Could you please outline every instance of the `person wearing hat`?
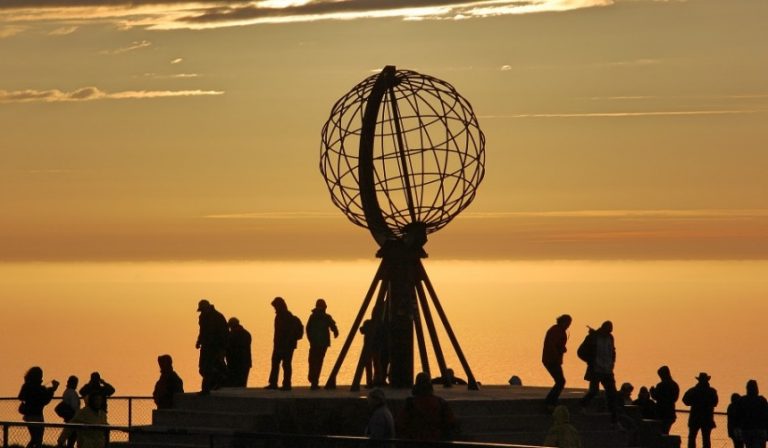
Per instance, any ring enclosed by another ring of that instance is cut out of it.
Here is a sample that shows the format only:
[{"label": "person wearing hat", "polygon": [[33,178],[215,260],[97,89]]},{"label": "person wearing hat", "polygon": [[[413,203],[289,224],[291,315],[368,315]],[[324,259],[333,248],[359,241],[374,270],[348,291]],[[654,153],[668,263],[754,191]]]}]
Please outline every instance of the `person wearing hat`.
[{"label": "person wearing hat", "polygon": [[220,387],[226,373],[226,365],[224,360],[228,334],[228,328],[226,319],[207,299],[199,300],[197,311],[199,312],[199,333],[195,347],[200,350],[199,363],[199,372],[202,377],[202,382],[200,395],[207,395],[212,390]]},{"label": "person wearing hat", "polygon": [[275,297],[271,303],[275,311],[273,349],[271,360],[271,368],[269,378],[269,383],[264,389],[278,389],[278,379],[280,366],[282,363],[283,373],[283,381],[280,390],[285,391],[289,391],[293,388],[291,384],[292,378],[292,359],[294,351],[297,346],[297,341],[302,337],[304,329],[300,319],[293,315],[288,309],[285,300],[281,297]]},{"label": "person wearing hat", "polygon": [[331,315],[326,313],[327,305],[323,298],[318,298],[306,325],[307,335],[310,345],[308,361],[309,365],[309,371],[308,378],[311,385],[310,389],[315,390],[319,389],[319,378],[324,358],[327,350],[330,345],[330,333],[332,332],[336,339],[339,333],[335,322]]},{"label": "person wearing hat", "polygon": [[252,339],[251,335],[240,323],[239,318],[233,317],[228,320],[229,334],[226,354],[227,372],[227,385],[233,387],[246,387],[250,370],[252,366],[251,347]]},{"label": "person wearing hat", "polygon": [[714,419],[714,410],[718,403],[718,398],[717,391],[709,385],[709,381],[711,377],[703,371],[696,378],[698,383],[685,393],[682,400],[685,405],[690,406],[690,411],[688,425],[689,429],[688,442],[688,448],[695,448],[698,432],[701,431],[703,448],[711,448],[711,440],[710,436],[713,428],[716,427]]}]

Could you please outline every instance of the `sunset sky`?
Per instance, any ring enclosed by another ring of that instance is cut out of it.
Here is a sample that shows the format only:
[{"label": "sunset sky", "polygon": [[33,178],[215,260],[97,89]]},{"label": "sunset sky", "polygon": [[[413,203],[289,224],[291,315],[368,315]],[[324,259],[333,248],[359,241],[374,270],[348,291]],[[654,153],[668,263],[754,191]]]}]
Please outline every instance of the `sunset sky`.
[{"label": "sunset sky", "polygon": [[414,70],[449,81],[472,103],[487,139],[486,176],[474,203],[455,221],[432,238],[426,250],[435,258],[500,259],[768,259],[768,2],[761,0],[265,0],[261,1],[83,0],[0,0],[0,261],[300,259],[372,258],[376,246],[368,233],[347,221],[331,202],[319,170],[320,131],[336,99],[386,64]]}]

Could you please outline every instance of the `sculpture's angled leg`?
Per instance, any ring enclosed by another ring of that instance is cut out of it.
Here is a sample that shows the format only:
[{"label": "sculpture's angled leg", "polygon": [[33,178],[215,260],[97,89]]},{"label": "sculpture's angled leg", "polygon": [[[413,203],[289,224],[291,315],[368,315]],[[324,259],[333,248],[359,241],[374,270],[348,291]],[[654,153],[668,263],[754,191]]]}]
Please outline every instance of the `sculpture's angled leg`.
[{"label": "sculpture's angled leg", "polygon": [[445,313],[441,305],[434,289],[421,262],[419,260],[419,266],[424,283],[431,297],[436,310],[446,331],[460,361],[467,377],[468,389],[473,390],[478,390],[478,386],[476,381],[457,339],[452,329]]},{"label": "sculpture's angled leg", "polygon": [[353,323],[349,333],[341,350],[334,366],[328,377],[325,387],[327,389],[336,389],[336,377],[340,369],[346,355],[357,332],[376,289],[382,279],[385,267],[384,259],[382,260],[366,295],[362,305]]}]

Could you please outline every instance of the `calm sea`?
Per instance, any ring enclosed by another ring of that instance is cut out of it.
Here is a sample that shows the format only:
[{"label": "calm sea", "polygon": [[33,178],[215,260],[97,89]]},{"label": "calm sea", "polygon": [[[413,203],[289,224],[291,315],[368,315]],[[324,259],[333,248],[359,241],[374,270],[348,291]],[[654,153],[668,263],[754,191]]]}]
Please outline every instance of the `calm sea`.
[{"label": "calm sea", "polygon": [[[768,290],[768,262],[590,262],[568,261],[523,262],[440,261],[426,260],[425,264],[477,379],[484,384],[505,384],[512,373],[521,377],[525,385],[550,385],[550,380],[539,361],[543,335],[558,314],[569,313],[574,317],[565,367],[569,387],[585,387],[582,362],[575,357],[576,347],[586,333],[586,325],[595,327],[608,318],[614,322],[617,351],[616,382],[628,381],[637,386],[656,383],[656,368],[667,363],[683,389],[690,386],[699,371],[708,372],[724,403],[732,391],[742,391],[746,381],[753,377],[768,388],[768,353],[764,347]],[[165,353],[171,354],[188,390],[199,390],[195,343],[197,332],[196,301],[207,297],[226,317],[237,316],[253,336],[254,367],[249,380],[252,388],[267,384],[274,312],[269,304],[274,295],[283,295],[292,311],[306,320],[317,297],[324,297],[342,332],[327,354],[325,374],[330,370],[376,269],[376,260],[353,262],[46,263],[0,264],[0,354],[0,396],[17,395],[25,369],[37,364],[44,369],[46,380],[57,379],[63,383],[71,373],[84,378],[95,369],[123,395],[150,395],[157,373],[156,356]],[[294,385],[306,384],[308,343],[301,341],[294,358]],[[358,338],[338,379],[348,384],[359,349]],[[447,361],[461,376],[461,368],[453,355]]]}]

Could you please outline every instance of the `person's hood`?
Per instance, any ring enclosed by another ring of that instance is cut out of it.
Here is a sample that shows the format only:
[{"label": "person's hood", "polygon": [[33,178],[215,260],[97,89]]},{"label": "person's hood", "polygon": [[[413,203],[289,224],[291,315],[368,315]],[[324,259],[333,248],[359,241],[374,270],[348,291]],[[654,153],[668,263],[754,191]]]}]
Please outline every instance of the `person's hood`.
[{"label": "person's hood", "polygon": [[569,423],[570,418],[570,414],[568,408],[563,405],[558,405],[553,412],[553,418],[555,424],[564,424]]}]

